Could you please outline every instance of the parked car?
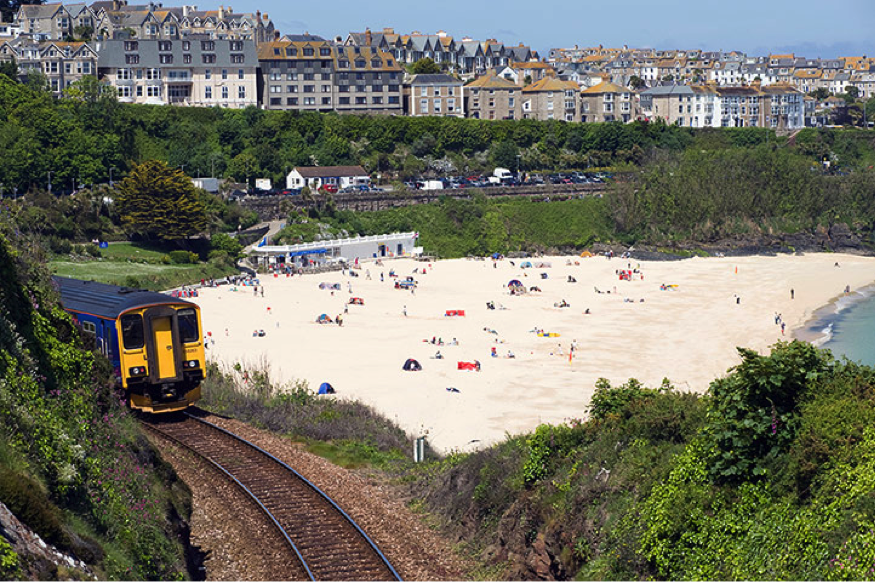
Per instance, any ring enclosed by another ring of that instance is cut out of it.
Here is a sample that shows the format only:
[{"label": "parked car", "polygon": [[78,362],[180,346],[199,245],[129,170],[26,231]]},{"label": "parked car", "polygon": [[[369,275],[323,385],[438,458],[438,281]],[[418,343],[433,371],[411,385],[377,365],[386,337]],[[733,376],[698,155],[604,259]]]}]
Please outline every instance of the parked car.
[{"label": "parked car", "polygon": [[324,184],[318,189],[332,194],[333,194],[338,192],[338,186],[334,184]]},{"label": "parked car", "polygon": [[290,189],[284,189],[280,191],[280,195],[287,196],[295,196],[300,195],[301,191],[301,189],[297,188],[294,188]]}]

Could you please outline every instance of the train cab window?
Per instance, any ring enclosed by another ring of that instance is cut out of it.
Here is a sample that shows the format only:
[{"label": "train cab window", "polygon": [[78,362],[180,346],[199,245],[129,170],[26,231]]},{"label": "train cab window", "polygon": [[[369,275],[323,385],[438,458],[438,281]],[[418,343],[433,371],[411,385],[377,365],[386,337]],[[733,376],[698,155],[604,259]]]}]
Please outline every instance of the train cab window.
[{"label": "train cab window", "polygon": [[121,322],[123,342],[125,349],[138,349],[144,347],[144,329],[142,316],[138,314],[128,314],[121,317]]},{"label": "train cab window", "polygon": [[82,324],[82,330],[86,333],[92,335],[96,335],[96,325],[92,322],[87,322],[83,321]]},{"label": "train cab window", "polygon": [[191,308],[177,310],[180,336],[183,343],[192,343],[200,340],[200,335],[198,327],[197,318],[195,310]]}]

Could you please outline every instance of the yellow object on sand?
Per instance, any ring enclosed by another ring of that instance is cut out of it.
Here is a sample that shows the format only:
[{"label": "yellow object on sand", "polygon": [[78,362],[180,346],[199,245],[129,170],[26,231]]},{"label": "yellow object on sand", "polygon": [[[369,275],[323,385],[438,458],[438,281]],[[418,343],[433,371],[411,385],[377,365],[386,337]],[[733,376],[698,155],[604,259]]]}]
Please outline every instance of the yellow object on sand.
[{"label": "yellow object on sand", "polygon": [[580,255],[580,257],[592,257],[594,256],[590,251],[584,250]]}]

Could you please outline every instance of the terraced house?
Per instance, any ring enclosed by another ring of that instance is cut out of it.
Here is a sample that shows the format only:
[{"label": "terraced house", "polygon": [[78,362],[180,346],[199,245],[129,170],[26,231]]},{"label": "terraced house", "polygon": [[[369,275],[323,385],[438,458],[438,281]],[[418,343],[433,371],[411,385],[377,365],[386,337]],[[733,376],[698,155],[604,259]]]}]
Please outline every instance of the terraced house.
[{"label": "terraced house", "polygon": [[411,116],[446,116],[461,117],[465,116],[463,93],[463,82],[449,75],[439,74],[420,74],[412,76],[404,86],[405,96],[405,114]]},{"label": "terraced house", "polygon": [[636,97],[634,93],[629,89],[604,80],[603,82],[583,90],[579,93],[581,98],[580,109],[580,122],[602,122],[621,121],[625,123],[635,120],[639,114]]},{"label": "terraced house", "polygon": [[580,121],[580,103],[578,97],[579,88],[576,82],[564,81],[554,77],[547,77],[522,89],[522,118],[527,119],[547,120],[552,119],[568,121]]},{"label": "terraced house", "polygon": [[393,55],[388,52],[372,47],[339,46],[334,48],[334,109],[341,113],[360,113],[399,114],[403,112],[402,95],[403,69]]},{"label": "terraced house", "polygon": [[521,102],[522,88],[510,80],[497,76],[494,72],[480,77],[466,84],[463,89],[466,117],[478,119],[521,119]]},{"label": "terraced house", "polygon": [[26,78],[30,70],[43,73],[46,77],[50,88],[56,96],[60,96],[64,89],[87,75],[97,76],[98,55],[94,45],[84,42],[44,41],[39,43],[23,36],[9,41],[0,41],[0,61],[9,61],[14,58],[18,65],[20,79]]},{"label": "terraced house", "polygon": [[257,81],[258,62],[254,42],[242,40],[129,40],[97,41],[99,77],[116,87],[120,101],[132,103],[190,105],[195,106],[241,108],[258,104]]},{"label": "terraced house", "polygon": [[260,66],[259,85],[259,100],[266,109],[276,109],[306,111],[330,111],[335,107],[333,86],[336,54],[332,43],[319,36],[306,34],[302,35],[287,35],[280,39],[260,44],[258,48],[258,61]]},{"label": "terraced house", "polygon": [[53,3],[41,5],[24,5],[20,7],[14,18],[20,33],[30,35],[33,40],[63,40],[69,37],[75,37],[75,31],[79,28],[80,32],[87,28],[94,29],[95,17],[93,11],[84,3],[70,4]]}]

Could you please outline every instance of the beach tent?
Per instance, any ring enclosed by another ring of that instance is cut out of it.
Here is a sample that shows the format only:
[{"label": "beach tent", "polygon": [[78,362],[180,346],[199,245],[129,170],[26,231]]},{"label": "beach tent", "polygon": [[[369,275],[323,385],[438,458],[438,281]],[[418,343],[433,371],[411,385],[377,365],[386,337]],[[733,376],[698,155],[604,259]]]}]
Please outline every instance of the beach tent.
[{"label": "beach tent", "polygon": [[580,257],[587,258],[595,256],[590,252],[591,251],[586,250],[580,254]]},{"label": "beach tent", "polygon": [[466,370],[479,371],[479,366],[477,362],[471,362],[457,361],[457,370]]},{"label": "beach tent", "polygon": [[318,394],[333,394],[337,391],[328,383],[324,382],[320,386],[318,390]]},{"label": "beach tent", "polygon": [[509,288],[516,287],[521,287],[524,285],[518,280],[515,279],[510,281],[507,285]]},{"label": "beach tent", "polygon": [[454,316],[465,316],[465,310],[446,310],[445,313],[445,317]]},{"label": "beach tent", "polygon": [[323,313],[316,319],[317,323],[324,324],[328,323],[332,323],[332,320],[327,314]]},{"label": "beach tent", "polygon": [[522,268],[530,268],[532,267],[532,263],[528,261],[525,261],[520,264],[521,269]]},{"label": "beach tent", "polygon": [[535,268],[550,268],[552,267],[552,263],[547,261],[539,261],[534,264]]},{"label": "beach tent", "polygon": [[499,259],[501,255],[500,254],[496,252],[497,253],[493,253],[492,256],[493,259]]},{"label": "beach tent", "polygon": [[358,297],[354,297],[349,300],[349,304],[362,305],[364,305],[364,301],[362,298]]},{"label": "beach tent", "polygon": [[324,290],[328,289],[329,290],[340,290],[341,286],[340,287],[340,283],[333,283],[323,282],[319,284],[319,289]]},{"label": "beach tent", "polygon": [[422,367],[418,361],[414,359],[407,359],[403,366],[403,370],[408,371],[421,371]]}]

